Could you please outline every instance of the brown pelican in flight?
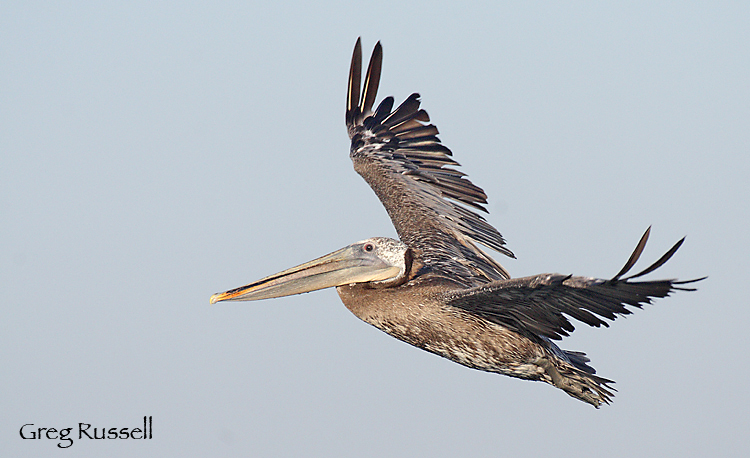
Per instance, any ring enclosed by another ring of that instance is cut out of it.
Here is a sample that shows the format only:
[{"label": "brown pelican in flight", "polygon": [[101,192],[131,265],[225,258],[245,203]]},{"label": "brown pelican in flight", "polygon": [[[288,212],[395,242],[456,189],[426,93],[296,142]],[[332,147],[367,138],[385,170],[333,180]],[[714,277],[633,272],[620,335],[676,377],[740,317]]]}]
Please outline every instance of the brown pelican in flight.
[{"label": "brown pelican in flight", "polygon": [[637,261],[648,239],[649,227],[621,271],[610,280],[559,274],[543,274],[522,278],[511,278],[507,270],[480,248],[480,244],[514,258],[500,233],[475,210],[485,211],[486,194],[459,171],[450,150],[439,142],[437,129],[420,106],[419,94],[413,94],[394,110],[394,97],[388,97],[372,112],[381,74],[382,50],[380,43],[376,45],[361,89],[361,42],[356,40],[349,75],[346,122],[351,143],[350,156],[356,171],[367,181],[385,207],[401,240],[376,237],[360,241],[327,255],[241,287],[213,295],[210,302],[261,300],[335,287],[345,306],[357,317],[400,340],[469,367],[523,379],[544,381],[595,407],[611,401],[613,381],[597,376],[584,353],[560,349],[555,343],[575,329],[569,318],[597,327],[632,311],[625,306],[639,307],[676,290],[695,290],[683,285],[699,280],[634,280],[659,268],[678,250],[684,238],[648,268],[634,275],[623,277]]}]

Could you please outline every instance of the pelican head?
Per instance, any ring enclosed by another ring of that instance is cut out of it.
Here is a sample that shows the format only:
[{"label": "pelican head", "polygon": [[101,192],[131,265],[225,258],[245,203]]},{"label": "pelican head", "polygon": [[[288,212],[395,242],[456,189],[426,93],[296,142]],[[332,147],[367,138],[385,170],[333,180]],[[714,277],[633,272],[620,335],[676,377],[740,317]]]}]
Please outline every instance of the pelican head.
[{"label": "pelican head", "polygon": [[211,304],[221,301],[247,301],[265,299],[303,293],[330,287],[362,283],[369,283],[376,287],[383,287],[398,284],[406,277],[409,261],[408,247],[400,241],[383,237],[375,237],[352,244],[334,252],[295,267],[283,271],[247,285],[221,293],[214,294],[210,300]]}]

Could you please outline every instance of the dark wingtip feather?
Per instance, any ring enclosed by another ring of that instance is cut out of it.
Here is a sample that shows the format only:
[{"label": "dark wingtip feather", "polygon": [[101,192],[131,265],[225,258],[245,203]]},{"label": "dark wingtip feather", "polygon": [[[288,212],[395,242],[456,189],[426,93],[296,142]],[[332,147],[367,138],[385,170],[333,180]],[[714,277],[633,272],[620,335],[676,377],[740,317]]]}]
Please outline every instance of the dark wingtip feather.
[{"label": "dark wingtip feather", "polygon": [[362,102],[360,106],[360,113],[367,115],[370,111],[376,99],[380,79],[382,64],[382,46],[378,41],[373,50],[367,72],[363,90]]},{"label": "dark wingtip feather", "polygon": [[699,282],[708,278],[708,276],[706,276],[695,279],[680,281],[674,281],[672,282],[673,288],[674,290],[691,291],[695,291],[698,289],[696,288],[690,288],[686,287],[674,286],[675,285],[681,285]]},{"label": "dark wingtip feather", "polygon": [[651,226],[649,226],[643,235],[635,249],[626,263],[623,267],[610,281],[614,282],[618,281],[620,277],[628,272],[638,260],[643,250],[648,239],[650,234]]},{"label": "dark wingtip feather", "polygon": [[353,52],[350,67],[347,96],[346,119],[347,125],[352,124],[354,116],[355,109],[359,104],[360,95],[362,54],[361,47],[361,37],[358,37]]},{"label": "dark wingtip feather", "polygon": [[686,237],[683,237],[666,253],[660,258],[650,266],[638,273],[627,278],[628,279],[633,279],[647,274],[655,270],[668,261],[680,247],[684,241]]},{"label": "dark wingtip feather", "polygon": [[394,103],[394,99],[392,96],[388,96],[380,103],[373,117],[375,123],[381,123],[383,119],[388,116],[391,112]]}]

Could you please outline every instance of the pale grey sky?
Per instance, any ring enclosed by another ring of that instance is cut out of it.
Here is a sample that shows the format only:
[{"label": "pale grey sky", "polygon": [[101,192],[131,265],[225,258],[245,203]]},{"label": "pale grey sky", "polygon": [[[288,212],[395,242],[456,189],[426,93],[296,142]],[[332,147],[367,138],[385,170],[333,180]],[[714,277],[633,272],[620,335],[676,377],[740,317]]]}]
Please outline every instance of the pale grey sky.
[{"label": "pale grey sky", "polygon": [[[454,456],[747,456],[749,358],[746,328],[750,318],[746,297],[750,184],[750,6],[741,2],[538,3],[477,5],[439,2],[320,2],[286,5],[263,2],[130,2],[125,4],[28,2],[0,5],[0,368],[0,456],[303,456],[307,457]],[[464,170],[490,197],[488,220],[500,230],[519,259],[498,258],[514,277],[549,272],[609,277],[620,269],[646,227],[654,225],[643,267],[687,234],[687,241],[673,259],[650,278],[710,276],[696,293],[678,293],[601,330],[581,326],[560,346],[587,352],[600,375],[617,380],[614,404],[596,410],[549,386],[474,371],[406,345],[359,321],[344,308],[334,290],[254,303],[208,304],[209,297],[371,236],[396,236],[386,213],[364,181],[352,170],[344,124],[346,80],[352,48],[359,35],[367,57],[378,39],[384,44],[384,59],[380,98],[421,92],[424,106]],[[153,440],[78,440],[65,452],[52,440],[21,440],[18,429],[25,423],[60,429],[84,422],[101,427],[137,427],[145,414],[155,417]]]}]

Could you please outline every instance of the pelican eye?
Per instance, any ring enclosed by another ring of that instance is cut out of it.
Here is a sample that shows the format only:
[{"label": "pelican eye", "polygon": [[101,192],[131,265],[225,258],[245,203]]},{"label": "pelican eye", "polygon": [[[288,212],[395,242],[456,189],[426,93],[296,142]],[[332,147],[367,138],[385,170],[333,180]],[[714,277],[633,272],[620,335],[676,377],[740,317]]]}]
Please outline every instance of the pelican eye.
[{"label": "pelican eye", "polygon": [[372,252],[374,250],[374,246],[372,243],[368,243],[363,246],[364,251],[368,252]]}]

